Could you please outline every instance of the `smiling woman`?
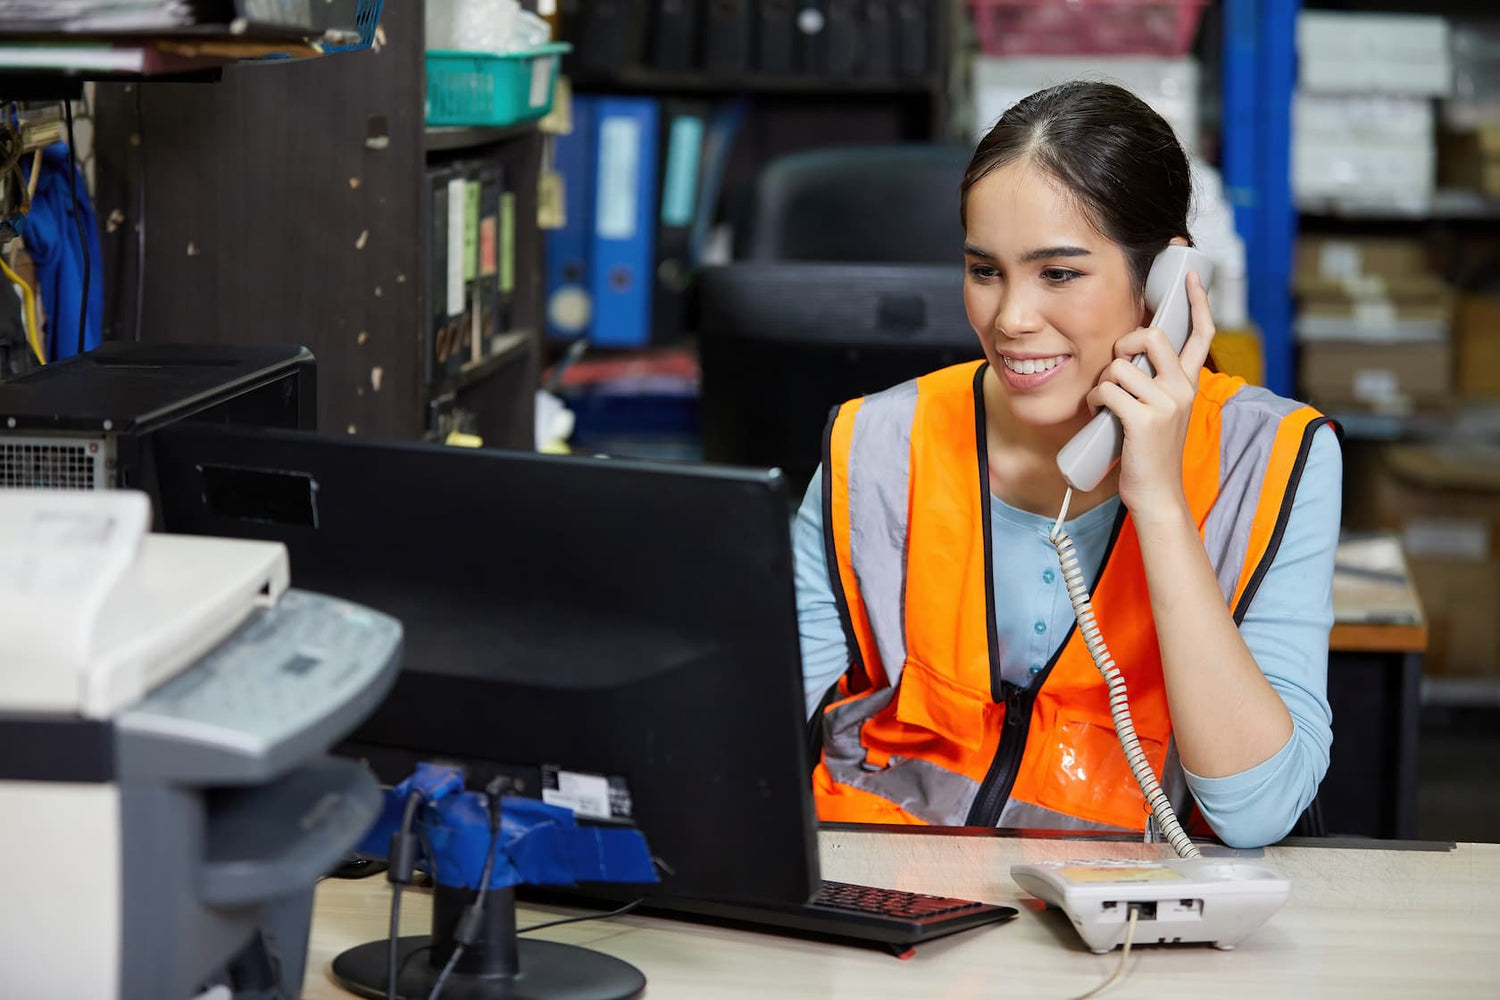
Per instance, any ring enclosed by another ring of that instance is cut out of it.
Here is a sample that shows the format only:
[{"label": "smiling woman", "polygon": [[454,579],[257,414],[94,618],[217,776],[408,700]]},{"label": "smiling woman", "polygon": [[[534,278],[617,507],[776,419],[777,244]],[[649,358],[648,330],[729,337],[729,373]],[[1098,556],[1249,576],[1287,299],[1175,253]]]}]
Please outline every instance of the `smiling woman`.
[{"label": "smiling woman", "polygon": [[[824,820],[1140,830],[1145,803],[1115,738],[1106,689],[1078,632],[1047,533],[1066,490],[1056,453],[1101,407],[1116,413],[1125,431],[1121,462],[1092,492],[1074,496],[1068,529],[1092,586],[1097,617],[1126,679],[1141,748],[1179,812],[1195,804],[1200,826],[1239,846],[1266,844],[1284,835],[1313,796],[1327,766],[1331,729],[1324,687],[1341,473],[1336,440],[1317,411],[1204,368],[1214,330],[1205,292],[1194,275],[1185,282],[1193,329],[1180,355],[1147,322],[1143,292],[1152,261],[1170,244],[1188,244],[1189,163],[1169,126],[1133,94],[1109,84],[1076,82],[1033,94],[1008,111],[975,150],[958,199],[966,232],[964,306],[987,360],[943,370],[841,406],[829,423],[822,465],[800,509],[795,533],[805,689],[823,749],[812,784]],[[1128,363],[1138,353],[1150,358],[1154,374]]]}]

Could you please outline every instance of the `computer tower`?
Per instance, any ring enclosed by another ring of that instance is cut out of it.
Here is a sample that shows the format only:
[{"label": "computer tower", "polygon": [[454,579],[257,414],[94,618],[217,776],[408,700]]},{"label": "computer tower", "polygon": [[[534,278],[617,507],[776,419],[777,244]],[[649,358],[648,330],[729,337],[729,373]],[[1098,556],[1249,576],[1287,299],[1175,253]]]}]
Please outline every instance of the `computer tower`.
[{"label": "computer tower", "polygon": [[140,488],[155,496],[150,453],[150,435],[180,421],[314,431],[316,425],[315,360],[307,348],[285,345],[143,344],[109,343],[87,353],[47,365],[0,384],[0,488],[50,488],[73,489]]}]

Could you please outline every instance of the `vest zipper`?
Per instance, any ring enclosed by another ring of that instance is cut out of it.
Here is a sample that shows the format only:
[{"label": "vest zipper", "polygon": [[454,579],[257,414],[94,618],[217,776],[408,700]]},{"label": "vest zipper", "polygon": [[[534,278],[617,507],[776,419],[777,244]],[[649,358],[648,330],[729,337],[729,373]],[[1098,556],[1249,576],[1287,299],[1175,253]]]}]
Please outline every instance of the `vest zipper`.
[{"label": "vest zipper", "polygon": [[991,765],[979,789],[966,821],[967,826],[995,827],[1016,781],[1018,767],[1026,745],[1036,688],[1021,688],[1009,682],[1002,682],[1004,690],[1005,717],[998,747]]}]

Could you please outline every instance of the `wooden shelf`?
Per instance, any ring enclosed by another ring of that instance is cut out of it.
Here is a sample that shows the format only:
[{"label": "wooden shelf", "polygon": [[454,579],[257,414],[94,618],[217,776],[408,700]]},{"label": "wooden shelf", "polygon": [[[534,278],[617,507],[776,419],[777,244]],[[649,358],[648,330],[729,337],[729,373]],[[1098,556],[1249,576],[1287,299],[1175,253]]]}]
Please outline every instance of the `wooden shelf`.
[{"label": "wooden shelf", "polygon": [[538,122],[534,120],[499,128],[479,127],[454,127],[432,126],[427,127],[424,134],[424,148],[427,153],[462,151],[491,145],[531,135],[537,131]]},{"label": "wooden shelf", "polygon": [[457,375],[438,384],[430,392],[430,398],[437,398],[450,394],[456,394],[481,382],[502,368],[525,356],[534,335],[530,330],[521,330],[502,335],[499,339],[494,353],[478,361],[469,363]]}]

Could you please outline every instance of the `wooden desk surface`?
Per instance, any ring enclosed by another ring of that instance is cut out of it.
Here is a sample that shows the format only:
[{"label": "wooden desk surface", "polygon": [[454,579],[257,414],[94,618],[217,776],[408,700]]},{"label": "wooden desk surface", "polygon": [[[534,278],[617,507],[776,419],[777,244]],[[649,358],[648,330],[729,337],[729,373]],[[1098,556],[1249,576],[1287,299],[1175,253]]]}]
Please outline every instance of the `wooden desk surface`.
[{"label": "wooden desk surface", "polygon": [[[647,1000],[747,998],[1008,998],[1077,996],[1099,984],[1116,968],[1119,952],[1099,957],[1085,950],[1065,917],[1043,909],[1008,877],[1010,863],[1052,858],[1160,857],[1164,847],[1139,844],[842,831],[820,834],[824,877],[1017,905],[1023,912],[1012,921],[927,944],[905,962],[879,952],[633,915],[541,931],[537,937],[591,947],[635,964],[648,977]],[[1378,848],[1280,847],[1268,849],[1266,860],[1292,878],[1292,897],[1274,917],[1233,952],[1204,946],[1146,947],[1133,952],[1126,977],[1107,994],[1122,1000],[1163,996],[1364,998],[1497,997],[1500,980],[1500,845],[1466,844],[1443,850],[1400,850],[1371,841]],[[385,936],[389,899],[387,883],[378,877],[356,882],[324,881],[318,889],[304,997],[310,1000],[347,997],[326,977],[330,960],[342,949]],[[426,934],[430,908],[427,894],[412,892],[403,899],[403,934]],[[559,911],[523,906],[523,923]]]},{"label": "wooden desk surface", "polygon": [[1418,652],[1426,649],[1427,629],[1420,601],[1411,580],[1397,535],[1380,535],[1346,540],[1338,546],[1333,586],[1335,622],[1330,635],[1330,650],[1335,651]]}]

